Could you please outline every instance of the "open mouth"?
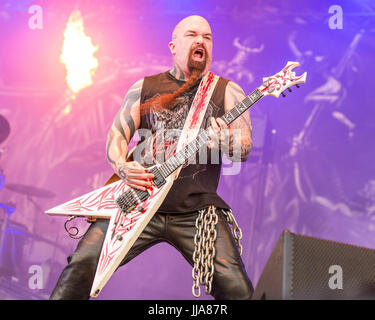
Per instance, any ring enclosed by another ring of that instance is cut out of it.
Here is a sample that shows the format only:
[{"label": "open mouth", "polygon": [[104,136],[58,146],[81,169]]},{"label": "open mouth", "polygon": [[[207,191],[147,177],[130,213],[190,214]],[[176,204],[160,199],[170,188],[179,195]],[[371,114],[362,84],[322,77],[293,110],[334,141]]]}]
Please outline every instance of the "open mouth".
[{"label": "open mouth", "polygon": [[202,48],[198,48],[194,50],[193,55],[194,58],[199,60],[203,59],[204,55],[204,50]]}]

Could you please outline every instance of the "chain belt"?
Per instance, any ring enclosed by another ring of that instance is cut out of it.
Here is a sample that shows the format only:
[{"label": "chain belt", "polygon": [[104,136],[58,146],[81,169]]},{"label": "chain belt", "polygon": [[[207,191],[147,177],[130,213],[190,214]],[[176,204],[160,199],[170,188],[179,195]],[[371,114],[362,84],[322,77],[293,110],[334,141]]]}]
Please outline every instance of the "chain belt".
[{"label": "chain belt", "polygon": [[[194,266],[192,272],[193,282],[192,295],[197,298],[201,296],[200,285],[205,286],[205,293],[210,295],[212,288],[212,284],[214,269],[215,245],[215,241],[217,236],[216,227],[218,220],[218,216],[216,213],[216,209],[213,205],[207,208],[200,210],[195,224],[196,228],[196,233],[194,239],[194,243],[195,249],[193,255]],[[242,255],[242,246],[240,243],[242,236],[242,232],[235,219],[232,213],[232,210],[228,210],[220,209],[225,216],[228,223],[231,227],[232,234],[240,251],[240,255]]]}]

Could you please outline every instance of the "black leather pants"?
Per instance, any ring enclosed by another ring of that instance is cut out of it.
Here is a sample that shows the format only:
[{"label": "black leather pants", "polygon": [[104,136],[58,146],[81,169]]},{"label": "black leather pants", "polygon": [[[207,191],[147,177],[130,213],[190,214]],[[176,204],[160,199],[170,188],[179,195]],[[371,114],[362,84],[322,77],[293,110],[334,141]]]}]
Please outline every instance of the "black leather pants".
[{"label": "black leather pants", "polygon": [[[88,299],[95,274],[97,264],[108,225],[109,220],[98,220],[91,225],[84,236],[80,241],[75,252],[68,257],[68,264],[64,269],[49,299]],[[216,228],[217,232],[217,238],[215,242],[216,254],[214,260],[214,274],[211,294],[216,299],[250,299],[253,292],[253,287],[246,273],[243,263],[224,215],[221,211],[217,210],[219,218]],[[120,265],[127,263],[143,251],[160,242],[167,242],[176,248],[193,267],[194,237],[196,232],[195,221],[199,212],[185,214],[166,214],[156,213],[134,244]]]}]

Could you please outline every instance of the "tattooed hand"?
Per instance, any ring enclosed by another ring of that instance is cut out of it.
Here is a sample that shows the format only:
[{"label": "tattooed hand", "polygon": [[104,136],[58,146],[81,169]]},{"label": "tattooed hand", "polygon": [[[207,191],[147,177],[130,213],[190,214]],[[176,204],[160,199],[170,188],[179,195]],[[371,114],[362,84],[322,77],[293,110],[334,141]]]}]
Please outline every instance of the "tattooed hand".
[{"label": "tattooed hand", "polygon": [[127,162],[120,163],[116,166],[116,170],[119,177],[128,185],[133,188],[141,190],[145,190],[152,186],[151,180],[155,176],[151,173],[149,173],[148,169],[139,164],[137,161],[133,161]]}]

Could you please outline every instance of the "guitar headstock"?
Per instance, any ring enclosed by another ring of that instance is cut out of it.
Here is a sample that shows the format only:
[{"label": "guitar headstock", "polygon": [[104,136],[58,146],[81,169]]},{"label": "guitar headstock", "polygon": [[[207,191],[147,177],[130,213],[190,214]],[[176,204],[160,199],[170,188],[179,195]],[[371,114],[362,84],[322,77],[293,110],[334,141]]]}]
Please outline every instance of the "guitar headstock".
[{"label": "guitar headstock", "polygon": [[286,96],[283,91],[287,89],[291,92],[290,87],[294,85],[299,89],[299,84],[302,84],[306,82],[306,78],[307,74],[306,72],[300,76],[296,76],[292,69],[300,65],[298,62],[288,61],[285,67],[281,71],[277,73],[273,76],[263,78],[263,83],[259,88],[264,96],[270,95],[274,96],[278,98],[280,94],[284,97]]}]

